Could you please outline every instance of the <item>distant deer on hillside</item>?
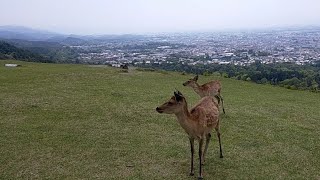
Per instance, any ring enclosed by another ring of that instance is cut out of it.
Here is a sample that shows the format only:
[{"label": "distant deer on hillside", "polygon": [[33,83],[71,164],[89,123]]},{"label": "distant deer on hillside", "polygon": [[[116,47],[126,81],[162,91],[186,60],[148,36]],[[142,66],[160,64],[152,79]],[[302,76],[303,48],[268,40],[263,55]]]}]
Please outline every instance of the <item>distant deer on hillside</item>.
[{"label": "distant deer on hillside", "polygon": [[213,96],[217,97],[219,105],[221,101],[221,103],[223,111],[224,115],[225,113],[223,102],[223,99],[221,95],[221,90],[222,86],[220,82],[221,81],[215,80],[216,81],[211,81],[202,85],[197,84],[198,76],[197,74],[194,78],[190,79],[184,83],[182,84],[185,86],[187,86],[192,87],[195,92],[201,97],[209,96]]},{"label": "distant deer on hillside", "polygon": [[[179,123],[185,131],[188,134],[191,148],[191,166],[190,175],[193,176],[194,174],[194,139],[198,140],[199,144],[199,164],[200,168],[199,175],[198,179],[203,179],[203,173],[202,166],[204,163],[207,150],[210,140],[213,127],[216,131],[219,142],[220,150],[220,158],[223,158],[220,136],[219,125],[219,109],[217,104],[213,97],[209,96],[203,97],[189,112],[188,107],[186,100],[182,94],[178,91],[173,93],[174,94],[169,101],[160,106],[156,108],[156,111],[160,113],[175,114],[177,118]],[[203,152],[203,146],[204,140],[206,140],[205,148]]]}]

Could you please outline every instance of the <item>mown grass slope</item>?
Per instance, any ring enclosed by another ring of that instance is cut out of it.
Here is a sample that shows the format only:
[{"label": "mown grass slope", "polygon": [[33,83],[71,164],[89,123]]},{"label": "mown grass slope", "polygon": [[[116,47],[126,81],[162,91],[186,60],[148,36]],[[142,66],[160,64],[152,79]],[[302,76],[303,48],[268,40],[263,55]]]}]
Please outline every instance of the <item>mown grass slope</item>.
[{"label": "mown grass slope", "polygon": [[[144,72],[135,70],[125,73],[118,69],[97,66],[77,65],[42,64],[13,61],[0,61],[0,179],[196,179],[188,176],[190,155],[188,138],[173,115],[158,114],[154,109],[171,97],[175,88],[179,89],[186,97],[190,107],[200,99],[191,89],[181,86],[183,82],[193,76],[170,72]],[[222,115],[221,129],[224,158],[219,159],[218,145],[215,137],[209,147],[204,173],[205,179],[320,179],[320,147],[319,143],[320,131],[320,94],[303,91],[294,91],[281,88],[209,76],[199,76],[199,82],[203,83],[213,79],[221,79],[223,86],[223,94],[225,101],[226,115]],[[19,63],[23,67],[13,68],[5,68],[4,63]],[[198,160],[194,167],[198,174]]]}]

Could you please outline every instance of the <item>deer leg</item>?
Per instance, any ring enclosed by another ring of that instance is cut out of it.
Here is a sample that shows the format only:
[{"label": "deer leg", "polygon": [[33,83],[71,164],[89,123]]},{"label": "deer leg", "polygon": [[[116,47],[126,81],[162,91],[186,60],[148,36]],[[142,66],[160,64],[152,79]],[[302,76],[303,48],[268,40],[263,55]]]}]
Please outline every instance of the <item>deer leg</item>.
[{"label": "deer leg", "polygon": [[191,150],[191,165],[190,172],[190,176],[193,176],[194,174],[194,138],[189,138]]},{"label": "deer leg", "polygon": [[221,99],[220,95],[215,95],[214,97],[217,99],[218,103],[219,105],[221,100]]},{"label": "deer leg", "polygon": [[206,142],[204,151],[203,156],[202,165],[204,165],[206,153],[207,153],[208,146],[211,139],[211,135],[209,132],[206,136]]},{"label": "deer leg", "polygon": [[199,167],[200,165],[199,171],[199,175],[198,180],[202,180],[203,178],[202,162],[202,154],[203,156],[202,148],[204,139],[202,137],[199,141]]},{"label": "deer leg", "polygon": [[225,114],[224,103],[223,97],[221,96],[220,96],[222,108],[223,110],[224,115]]},{"label": "deer leg", "polygon": [[217,136],[219,141],[220,153],[220,158],[223,158],[223,156],[221,142],[220,134],[219,127],[215,128],[215,129],[217,133]]},{"label": "deer leg", "polygon": [[221,101],[222,110],[223,108],[223,112],[225,115],[224,104],[223,97],[218,94],[219,95],[215,95],[215,97],[218,101],[218,104],[220,108],[220,103]]}]

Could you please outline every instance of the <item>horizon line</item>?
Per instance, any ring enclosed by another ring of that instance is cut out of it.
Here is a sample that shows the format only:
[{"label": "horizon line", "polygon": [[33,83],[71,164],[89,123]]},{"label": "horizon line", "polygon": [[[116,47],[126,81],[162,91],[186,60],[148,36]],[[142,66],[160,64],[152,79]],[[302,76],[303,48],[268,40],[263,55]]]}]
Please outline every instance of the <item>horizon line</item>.
[{"label": "horizon line", "polygon": [[47,33],[61,35],[73,36],[71,35],[80,36],[101,36],[114,35],[118,36],[125,35],[146,35],[167,34],[178,34],[199,33],[213,33],[234,32],[241,32],[260,31],[281,30],[291,30],[311,28],[320,28],[320,24],[298,25],[282,25],[284,26],[279,25],[264,27],[252,27],[248,28],[242,27],[234,28],[236,27],[210,29],[194,30],[176,30],[170,31],[172,30],[157,31],[135,32],[126,32],[114,33],[116,32],[110,33],[112,32],[106,33],[71,33],[60,31],[56,31],[52,29],[42,28],[21,25],[11,24],[9,25],[0,25],[0,28],[8,27],[15,28],[24,28],[30,30],[38,31],[42,31],[43,33]]}]

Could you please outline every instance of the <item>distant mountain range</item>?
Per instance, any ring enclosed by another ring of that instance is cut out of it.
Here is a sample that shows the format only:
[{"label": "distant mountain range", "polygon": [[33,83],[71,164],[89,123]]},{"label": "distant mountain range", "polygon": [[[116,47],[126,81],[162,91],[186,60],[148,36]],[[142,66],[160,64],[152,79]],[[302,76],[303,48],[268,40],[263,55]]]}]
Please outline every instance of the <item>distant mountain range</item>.
[{"label": "distant mountain range", "polygon": [[71,35],[57,33],[43,30],[39,30],[25,27],[21,26],[0,26],[0,39],[7,41],[8,40],[18,40],[33,41],[37,41],[54,42],[59,43],[63,45],[78,45],[89,44],[99,44],[102,42],[106,41],[133,40],[138,40],[144,38],[144,36],[140,35],[133,35],[129,34],[121,35],[95,35],[87,36],[75,35],[71,34]]},{"label": "distant mountain range", "polygon": [[68,45],[79,44],[86,43],[86,39],[84,37],[73,35],[68,35],[51,32],[42,30],[38,30],[25,27],[21,26],[0,26],[0,39],[5,40],[17,40],[34,41],[38,41],[55,42]]},{"label": "distant mountain range", "polygon": [[19,26],[0,26],[0,38],[5,39],[15,39],[32,40],[36,40],[40,41],[43,40],[47,40],[53,37],[63,37],[63,35],[56,33],[41,30],[37,30],[25,27]]}]

